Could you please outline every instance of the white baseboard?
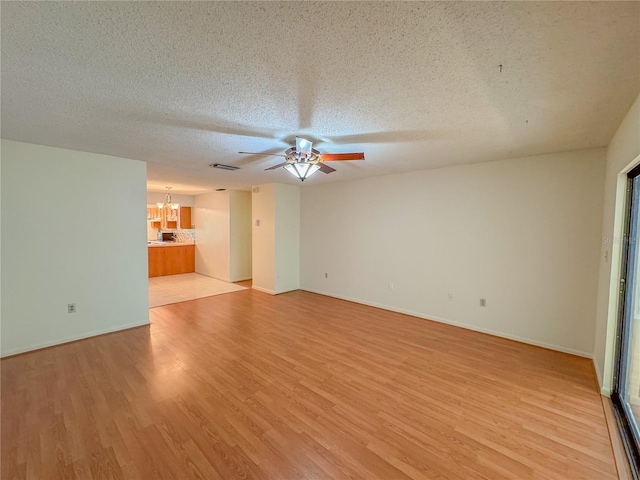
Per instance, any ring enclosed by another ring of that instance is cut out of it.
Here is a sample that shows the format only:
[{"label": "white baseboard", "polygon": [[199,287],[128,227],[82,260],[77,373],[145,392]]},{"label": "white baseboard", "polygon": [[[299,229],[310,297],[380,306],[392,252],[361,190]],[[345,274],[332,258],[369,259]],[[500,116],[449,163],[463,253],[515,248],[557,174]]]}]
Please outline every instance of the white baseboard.
[{"label": "white baseboard", "polygon": [[299,290],[299,288],[296,288],[289,290],[282,291],[278,292],[260,287],[256,286],[252,286],[251,288],[259,291],[273,295],[277,295],[290,292],[293,291]]},{"label": "white baseboard", "polygon": [[587,358],[592,359],[592,353],[569,348],[562,346],[547,343],[514,335],[507,334],[493,330],[483,328],[468,324],[409,310],[389,306],[354,298],[302,287],[300,289],[306,291],[353,302],[386,310],[413,316],[475,331],[528,344]]},{"label": "white baseboard", "polygon": [[193,272],[201,275],[206,276],[210,278],[216,279],[228,283],[233,283],[242,281],[251,280],[252,276],[245,277],[233,280],[229,278],[224,278],[199,272]]},{"label": "white baseboard", "polygon": [[300,290],[299,286],[294,288],[291,288],[286,290],[278,291],[277,290],[276,294],[281,294],[296,291]]},{"label": "white baseboard", "polygon": [[247,276],[249,277],[245,277],[233,280],[234,281],[230,283],[234,283],[244,281],[251,280],[252,278],[252,276]]},{"label": "white baseboard", "polygon": [[253,285],[251,288],[261,292],[267,293],[272,295],[276,295],[276,292],[272,290],[267,289]]},{"label": "white baseboard", "polygon": [[594,356],[593,358],[593,363],[597,381],[598,385],[599,386],[601,395],[608,397],[610,397],[611,393],[612,393],[610,388],[604,386],[603,383],[600,373],[600,371],[599,366],[597,360]]},{"label": "white baseboard", "polygon": [[224,278],[200,272],[195,271],[194,273],[216,279],[228,283],[232,283],[229,278]]},{"label": "white baseboard", "polygon": [[60,345],[71,342],[105,334],[142,326],[151,324],[147,318],[144,322],[128,324],[115,327],[61,338],[45,342],[39,342],[26,346],[14,348],[1,352],[0,356],[2,358],[45,348]]}]

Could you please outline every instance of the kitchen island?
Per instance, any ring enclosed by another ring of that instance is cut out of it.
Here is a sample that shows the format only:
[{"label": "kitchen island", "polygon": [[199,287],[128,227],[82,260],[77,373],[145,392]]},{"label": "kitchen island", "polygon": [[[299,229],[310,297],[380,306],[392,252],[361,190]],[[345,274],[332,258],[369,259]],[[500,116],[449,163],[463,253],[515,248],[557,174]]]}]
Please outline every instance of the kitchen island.
[{"label": "kitchen island", "polygon": [[187,273],[191,273],[195,271],[195,242],[167,242],[153,241],[148,243],[148,277],[154,277]]}]

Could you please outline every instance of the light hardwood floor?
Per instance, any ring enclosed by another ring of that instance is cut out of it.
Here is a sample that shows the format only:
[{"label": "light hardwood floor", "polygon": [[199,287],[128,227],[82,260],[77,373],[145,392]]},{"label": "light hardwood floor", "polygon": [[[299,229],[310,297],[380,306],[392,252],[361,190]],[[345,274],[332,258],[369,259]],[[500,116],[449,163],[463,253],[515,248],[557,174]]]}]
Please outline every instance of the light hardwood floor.
[{"label": "light hardwood floor", "polygon": [[248,290],[151,309],[151,325],[9,358],[2,360],[2,479],[225,479],[486,479],[602,480],[618,478],[603,412],[590,360],[301,291],[275,296]]}]

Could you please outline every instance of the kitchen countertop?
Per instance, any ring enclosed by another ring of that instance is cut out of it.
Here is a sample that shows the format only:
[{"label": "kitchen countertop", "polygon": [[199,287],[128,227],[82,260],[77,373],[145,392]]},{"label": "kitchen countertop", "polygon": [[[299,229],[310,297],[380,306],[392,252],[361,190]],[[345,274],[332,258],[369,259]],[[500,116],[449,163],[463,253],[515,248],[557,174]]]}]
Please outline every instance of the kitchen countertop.
[{"label": "kitchen countertop", "polygon": [[191,246],[195,245],[195,242],[167,242],[155,241],[152,241],[148,242],[148,247],[170,247],[187,246]]}]

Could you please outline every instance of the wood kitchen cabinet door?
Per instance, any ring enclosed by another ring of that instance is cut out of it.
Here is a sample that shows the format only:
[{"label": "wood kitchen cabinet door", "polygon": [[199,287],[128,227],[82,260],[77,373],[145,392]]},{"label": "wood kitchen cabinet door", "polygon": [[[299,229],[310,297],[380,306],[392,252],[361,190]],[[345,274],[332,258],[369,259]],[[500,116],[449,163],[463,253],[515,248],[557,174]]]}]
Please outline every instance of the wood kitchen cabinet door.
[{"label": "wood kitchen cabinet door", "polygon": [[191,273],[195,271],[195,245],[188,245],[184,246],[158,247],[148,247],[148,267],[149,277],[153,277],[187,273]]},{"label": "wood kitchen cabinet door", "polygon": [[164,266],[164,248],[148,248],[148,267],[149,277],[155,277],[163,275],[162,271]]},{"label": "wood kitchen cabinet door", "polygon": [[192,229],[191,207],[180,207],[180,228],[183,229]]},{"label": "wood kitchen cabinet door", "polygon": [[157,206],[148,206],[147,211],[147,217],[150,222],[152,228],[157,228],[157,229],[161,228],[162,218],[160,209],[157,208]]}]

